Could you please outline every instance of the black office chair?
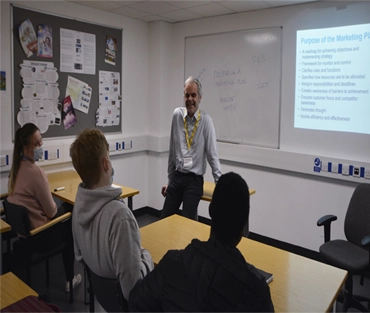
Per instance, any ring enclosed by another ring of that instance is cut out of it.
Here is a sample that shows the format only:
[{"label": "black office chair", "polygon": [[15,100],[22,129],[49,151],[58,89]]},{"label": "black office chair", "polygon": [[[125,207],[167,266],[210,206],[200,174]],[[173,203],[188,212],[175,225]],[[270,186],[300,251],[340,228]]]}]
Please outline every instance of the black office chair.
[{"label": "black office chair", "polygon": [[124,297],[121,289],[120,282],[116,279],[103,278],[97,275],[84,263],[86,274],[87,274],[89,286],[88,287],[90,308],[90,312],[94,312],[94,296],[105,311],[110,312],[128,312],[128,303]]},{"label": "black office chair", "polygon": [[[6,221],[11,227],[11,232],[19,238],[13,243],[12,254],[17,262],[24,266],[26,269],[27,284],[31,285],[31,267],[45,260],[46,270],[46,285],[49,286],[49,258],[63,252],[68,245],[67,238],[68,234],[71,230],[71,213],[69,212],[62,215],[35,229],[30,230],[30,221],[27,208],[23,206],[12,204],[5,198],[3,203],[5,211]],[[73,303],[73,276],[69,282],[70,286],[70,302]],[[74,260],[71,260],[71,267],[75,266],[73,265]]]},{"label": "black office chair", "polygon": [[[345,284],[345,294],[338,297],[338,301],[343,301],[343,310],[346,311],[351,307],[364,312],[370,312],[370,298],[366,298],[358,295],[353,295],[353,275],[361,275],[361,284],[363,284],[364,273],[370,269],[370,184],[359,184],[356,188],[351,198],[345,218],[344,229],[347,240],[330,240],[330,230],[331,222],[338,218],[333,215],[328,215],[324,216],[318,220],[317,225],[320,226],[324,225],[324,237],[325,243],[320,246],[320,253],[326,262],[332,265],[348,271],[348,277]],[[360,302],[367,302],[367,308]]]}]

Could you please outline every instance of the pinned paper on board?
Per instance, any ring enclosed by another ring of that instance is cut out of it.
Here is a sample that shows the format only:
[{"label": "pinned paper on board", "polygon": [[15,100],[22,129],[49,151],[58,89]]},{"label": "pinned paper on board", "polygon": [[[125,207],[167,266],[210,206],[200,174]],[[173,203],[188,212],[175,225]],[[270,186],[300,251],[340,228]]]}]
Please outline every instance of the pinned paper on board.
[{"label": "pinned paper on board", "polygon": [[17,115],[17,121],[22,126],[27,123],[31,122],[37,125],[42,133],[45,133],[50,125],[60,125],[61,118],[61,114],[58,108],[58,99],[60,94],[57,81],[58,81],[58,74],[53,62],[41,62],[24,60],[22,64],[20,64],[20,75],[23,81],[23,87],[21,92],[20,109]]},{"label": "pinned paper on board", "polygon": [[110,36],[107,36],[106,44],[105,61],[107,63],[114,65],[116,64],[117,40],[117,39]]},{"label": "pinned paper on board", "polygon": [[77,122],[77,120],[73,105],[72,101],[70,96],[68,96],[64,99],[62,107],[62,114],[63,124],[66,130],[71,127],[75,125]]},{"label": "pinned paper on board", "polygon": [[120,73],[116,72],[103,71],[99,71],[99,107],[96,113],[96,126],[112,126],[119,125],[120,121],[120,107],[121,103],[120,86]]},{"label": "pinned paper on board", "polygon": [[20,41],[25,54],[27,58],[28,58],[34,54],[32,53],[37,53],[38,45],[37,37],[33,26],[30,20],[26,19],[18,28]]},{"label": "pinned paper on board", "polygon": [[87,114],[90,106],[92,92],[92,88],[87,84],[86,83],[75,78],[70,76],[68,76],[68,80],[67,84],[65,97],[70,96],[73,104],[74,109],[75,109]]},{"label": "pinned paper on board", "polygon": [[4,71],[0,71],[0,90],[6,90],[6,72]]},{"label": "pinned paper on board", "polygon": [[38,40],[38,53],[37,55],[41,57],[51,58],[53,57],[52,40],[53,39],[52,34],[52,27],[43,24],[39,24],[37,28]]}]

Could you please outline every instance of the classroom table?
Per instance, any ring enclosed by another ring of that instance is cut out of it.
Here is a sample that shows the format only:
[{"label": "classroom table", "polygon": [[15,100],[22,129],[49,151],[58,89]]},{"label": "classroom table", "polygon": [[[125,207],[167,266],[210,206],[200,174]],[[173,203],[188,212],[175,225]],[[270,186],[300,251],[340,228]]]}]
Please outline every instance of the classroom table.
[{"label": "classroom table", "polygon": [[9,224],[0,218],[0,276],[3,272],[3,233],[5,233],[11,230],[11,228]]},{"label": "classroom table", "polygon": [[[82,182],[78,174],[75,170],[64,170],[66,171],[61,171],[47,174],[48,179],[51,193],[56,197],[64,201],[73,205],[75,202],[76,195],[79,183]],[[139,194],[139,190],[124,186],[112,184],[115,186],[118,186],[122,188],[121,198],[128,198],[128,206],[132,211],[133,207],[133,196]],[[56,189],[64,186],[64,190],[56,190]]]},{"label": "classroom table", "polygon": [[28,296],[32,295],[37,297],[38,295],[36,292],[11,272],[6,273],[0,276],[0,288],[1,292],[0,299],[1,299],[0,304],[0,310]]},{"label": "classroom table", "polygon": [[[273,281],[269,284],[275,312],[329,312],[347,277],[347,272],[329,265],[316,261],[243,237],[238,248],[249,263],[274,275]],[[142,244],[151,253],[154,263],[157,264],[169,249],[184,249],[194,237],[204,241],[208,240],[210,232],[210,226],[177,215],[174,215],[140,228]]]},{"label": "classroom table", "polygon": [[[211,202],[213,193],[213,191],[214,193],[215,183],[207,181],[204,181],[203,188],[203,195],[201,199],[205,201]],[[251,195],[255,194],[256,191],[252,189],[249,189],[249,194]]]}]

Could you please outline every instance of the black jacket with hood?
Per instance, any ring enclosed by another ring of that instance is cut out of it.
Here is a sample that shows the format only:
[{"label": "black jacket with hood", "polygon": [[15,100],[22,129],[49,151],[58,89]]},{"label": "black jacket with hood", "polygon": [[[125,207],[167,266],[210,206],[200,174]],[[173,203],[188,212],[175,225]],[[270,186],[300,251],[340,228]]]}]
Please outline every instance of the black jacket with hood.
[{"label": "black jacket with hood", "polygon": [[271,299],[269,287],[264,278],[255,267],[247,263],[238,249],[222,243],[214,239],[203,242],[195,239],[183,250],[170,250],[163,258],[151,273],[138,282],[130,294],[129,301],[130,310],[146,312],[151,311],[163,311],[167,312],[184,311],[191,311],[195,312],[206,311],[214,312],[218,311],[229,312],[237,311],[242,312],[273,312],[274,308]]}]

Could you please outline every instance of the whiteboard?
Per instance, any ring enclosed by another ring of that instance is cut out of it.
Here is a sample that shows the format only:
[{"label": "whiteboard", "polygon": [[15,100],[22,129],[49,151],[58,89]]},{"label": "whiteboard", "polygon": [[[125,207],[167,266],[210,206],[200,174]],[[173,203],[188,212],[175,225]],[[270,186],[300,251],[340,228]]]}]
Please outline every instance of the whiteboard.
[{"label": "whiteboard", "polygon": [[185,38],[185,78],[192,76],[199,79],[203,87],[203,94],[199,108],[212,116],[218,141],[279,149],[281,74],[281,49],[282,42],[281,27],[260,29],[239,31],[210,35],[189,37]]}]

